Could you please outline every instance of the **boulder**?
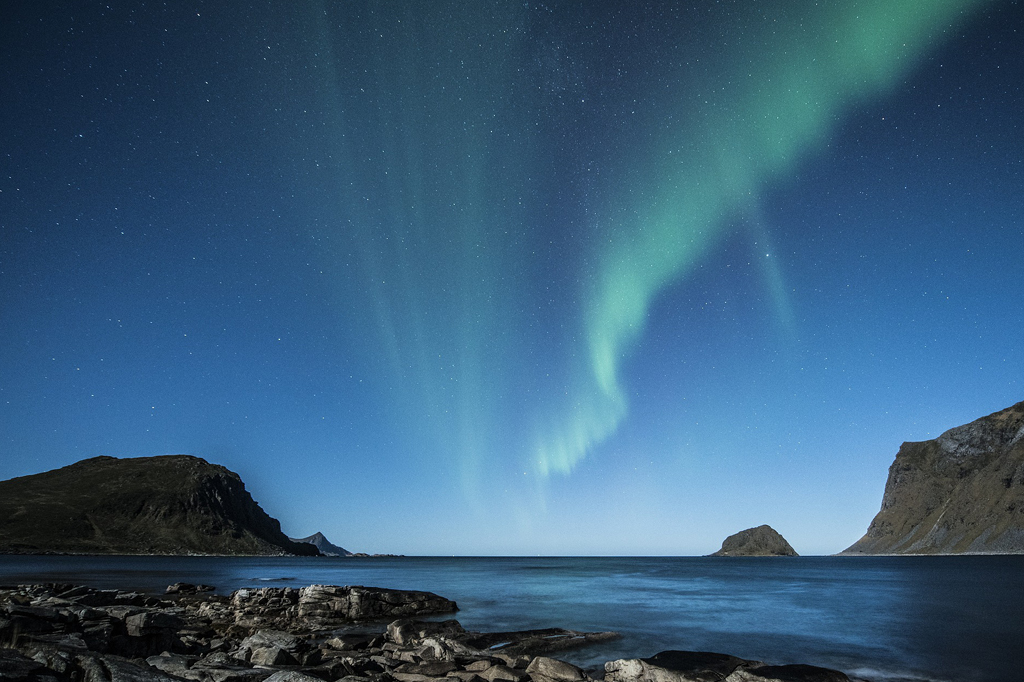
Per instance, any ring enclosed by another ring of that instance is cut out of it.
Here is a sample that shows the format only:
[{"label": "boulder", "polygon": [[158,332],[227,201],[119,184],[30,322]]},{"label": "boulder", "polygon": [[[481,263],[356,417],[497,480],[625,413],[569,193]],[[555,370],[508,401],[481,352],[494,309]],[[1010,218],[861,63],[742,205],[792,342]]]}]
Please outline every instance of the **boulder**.
[{"label": "boulder", "polygon": [[580,682],[588,678],[582,670],[568,663],[551,658],[539,656],[533,658],[525,670],[535,682]]},{"label": "boulder", "polygon": [[465,630],[458,621],[453,619],[439,622],[431,622],[406,619],[399,619],[387,625],[386,638],[399,645],[408,645],[422,642],[426,638],[457,638],[466,634]]}]

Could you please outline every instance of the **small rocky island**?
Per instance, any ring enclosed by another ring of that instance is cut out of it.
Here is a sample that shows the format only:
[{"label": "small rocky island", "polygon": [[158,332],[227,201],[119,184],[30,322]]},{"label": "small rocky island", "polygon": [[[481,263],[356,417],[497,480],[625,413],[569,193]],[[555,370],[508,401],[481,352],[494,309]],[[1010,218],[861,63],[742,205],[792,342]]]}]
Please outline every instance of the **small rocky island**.
[{"label": "small rocky island", "polygon": [[784,537],[768,525],[762,525],[757,527],[744,530],[728,537],[724,540],[721,549],[710,555],[714,557],[725,556],[799,556]]},{"label": "small rocky island", "polygon": [[880,510],[861,539],[844,551],[842,555],[890,554],[1024,553],[1024,401],[1013,406],[945,432],[934,440],[903,443],[890,467]]},{"label": "small rocky island", "polygon": [[850,678],[838,671],[806,665],[768,665],[723,654],[703,652],[666,651],[649,658],[608,661],[602,670],[587,671],[548,656],[555,652],[606,641],[618,636],[609,632],[586,633],[556,628],[515,632],[478,633],[465,630],[456,620],[418,620],[458,610],[456,603],[432,593],[366,587],[315,585],[302,588],[262,588],[237,590],[229,596],[212,595],[213,588],[178,583],[161,596],[56,584],[0,588],[0,679],[4,682],[463,682],[585,682],[602,677],[610,682],[847,682]]},{"label": "small rocky island", "polygon": [[319,555],[316,544],[292,541],[282,533],[280,523],[265,512],[251,497],[237,473],[188,454],[137,458],[93,457],[53,471],[0,481],[0,553],[42,554],[47,553],[107,554]]}]

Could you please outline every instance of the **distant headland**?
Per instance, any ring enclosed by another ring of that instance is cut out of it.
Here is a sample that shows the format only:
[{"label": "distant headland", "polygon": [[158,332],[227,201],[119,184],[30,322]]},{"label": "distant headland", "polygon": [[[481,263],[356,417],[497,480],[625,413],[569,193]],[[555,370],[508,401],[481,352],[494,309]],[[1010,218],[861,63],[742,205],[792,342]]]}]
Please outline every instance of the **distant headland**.
[{"label": "distant headland", "polygon": [[237,473],[194,456],[174,455],[136,458],[93,457],[59,469],[0,482],[0,553],[40,554],[47,553],[96,554],[237,555],[294,555],[315,556],[320,553],[315,544],[291,541],[281,530],[280,522],[268,515],[251,497]]}]

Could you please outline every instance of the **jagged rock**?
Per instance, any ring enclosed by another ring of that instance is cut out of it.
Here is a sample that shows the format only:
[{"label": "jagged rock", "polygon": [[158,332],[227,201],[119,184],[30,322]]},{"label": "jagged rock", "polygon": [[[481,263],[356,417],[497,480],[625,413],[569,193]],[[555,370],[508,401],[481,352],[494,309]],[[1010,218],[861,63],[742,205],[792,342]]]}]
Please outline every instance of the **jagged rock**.
[{"label": "jagged rock", "polygon": [[55,470],[0,482],[0,517],[6,521],[0,526],[0,553],[64,552],[98,554],[153,554],[318,555],[315,545],[291,542],[281,531],[279,522],[265,513],[246,490],[239,476],[223,467],[186,455],[132,458],[95,457]]},{"label": "jagged rock", "polygon": [[1011,407],[947,431],[934,440],[903,443],[890,467],[880,510],[871,523],[865,535],[841,554],[1024,553],[1024,401]]},{"label": "jagged rock", "polygon": [[790,544],[776,531],[766,524],[756,527],[744,530],[728,537],[723,541],[722,548],[709,556],[798,556]]}]

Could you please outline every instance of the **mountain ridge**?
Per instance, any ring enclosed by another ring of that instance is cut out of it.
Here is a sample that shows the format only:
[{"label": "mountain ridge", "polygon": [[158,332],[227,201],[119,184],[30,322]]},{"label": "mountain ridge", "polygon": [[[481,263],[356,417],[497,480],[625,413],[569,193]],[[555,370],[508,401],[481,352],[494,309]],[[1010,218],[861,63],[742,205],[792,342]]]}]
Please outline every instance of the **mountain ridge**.
[{"label": "mountain ridge", "polygon": [[931,441],[903,442],[890,468],[880,509],[863,537],[840,554],[844,555],[883,554],[1024,554],[1024,401],[1012,406],[948,430]]},{"label": "mountain ridge", "polygon": [[316,547],[291,542],[282,532],[278,521],[267,514],[251,497],[237,473],[189,454],[134,458],[94,457],[51,471],[0,481],[0,553],[140,554],[317,555]]}]

